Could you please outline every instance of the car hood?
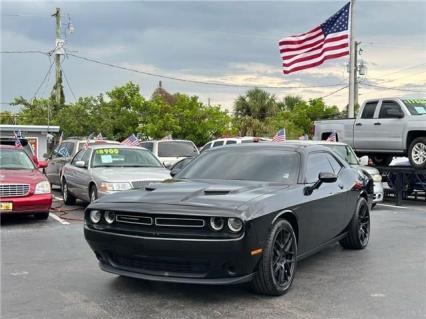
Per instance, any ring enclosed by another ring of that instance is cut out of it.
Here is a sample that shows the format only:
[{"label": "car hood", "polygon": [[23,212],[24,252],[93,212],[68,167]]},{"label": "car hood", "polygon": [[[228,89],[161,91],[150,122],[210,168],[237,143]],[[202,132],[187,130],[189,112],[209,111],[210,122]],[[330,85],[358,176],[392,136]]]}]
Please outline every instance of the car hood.
[{"label": "car hood", "polygon": [[43,174],[37,169],[30,170],[26,170],[14,169],[15,170],[0,169],[0,183],[10,183],[17,184],[15,183],[21,184],[19,183],[28,184],[34,184],[41,181],[46,180]]},{"label": "car hood", "polygon": [[280,189],[289,187],[283,184],[263,182],[235,181],[226,181],[222,180],[218,181],[188,180],[174,180],[170,179],[161,183],[153,183],[143,189],[120,192],[102,198],[97,202],[104,203],[146,203],[155,204],[178,205],[209,207],[236,209],[252,200],[261,197],[271,196]]},{"label": "car hood", "polygon": [[92,174],[96,179],[108,182],[121,182],[144,181],[161,181],[171,178],[170,171],[162,167],[157,168],[147,167],[101,167],[92,169]]}]

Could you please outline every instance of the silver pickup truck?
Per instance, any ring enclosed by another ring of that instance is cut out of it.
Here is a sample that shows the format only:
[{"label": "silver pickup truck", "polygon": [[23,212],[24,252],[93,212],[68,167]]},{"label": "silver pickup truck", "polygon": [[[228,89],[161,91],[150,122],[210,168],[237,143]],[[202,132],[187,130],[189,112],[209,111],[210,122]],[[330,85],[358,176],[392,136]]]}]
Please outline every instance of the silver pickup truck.
[{"label": "silver pickup truck", "polygon": [[326,140],[331,134],[336,133],[336,140],[351,145],[359,156],[367,155],[378,165],[388,165],[391,161],[393,156],[408,156],[412,167],[419,169],[426,169],[426,99],[381,98],[364,101],[356,119],[341,119],[316,121],[315,125],[314,140]]}]

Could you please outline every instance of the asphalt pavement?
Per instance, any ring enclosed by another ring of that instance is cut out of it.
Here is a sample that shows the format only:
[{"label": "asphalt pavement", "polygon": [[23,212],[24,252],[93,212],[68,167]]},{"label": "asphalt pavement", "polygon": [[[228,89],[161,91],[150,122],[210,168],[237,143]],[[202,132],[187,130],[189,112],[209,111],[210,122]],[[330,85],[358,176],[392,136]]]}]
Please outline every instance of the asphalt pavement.
[{"label": "asphalt pavement", "polygon": [[332,245],[321,252],[299,263],[293,287],[284,297],[270,297],[255,295],[244,286],[208,286],[156,283],[116,276],[99,270],[96,259],[83,238],[82,214],[85,204],[81,203],[71,207],[62,205],[59,193],[55,192],[56,197],[53,214],[45,221],[39,221],[29,217],[2,218],[1,239],[1,318],[74,318],[245,318],[328,318],[332,319],[361,318],[426,318],[426,203],[406,204],[402,207],[379,205],[372,212],[372,226],[370,243],[366,250],[359,251],[344,250],[338,244]]}]

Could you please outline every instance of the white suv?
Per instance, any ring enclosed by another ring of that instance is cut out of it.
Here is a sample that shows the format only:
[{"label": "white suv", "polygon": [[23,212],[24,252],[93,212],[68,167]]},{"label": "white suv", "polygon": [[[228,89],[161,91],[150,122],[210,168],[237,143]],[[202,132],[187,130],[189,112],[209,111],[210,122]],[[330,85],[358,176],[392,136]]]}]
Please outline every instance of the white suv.
[{"label": "white suv", "polygon": [[192,157],[199,155],[199,151],[193,142],[188,140],[151,140],[149,141],[142,141],[141,146],[151,151],[167,168],[171,167],[173,164],[185,158]]},{"label": "white suv", "polygon": [[246,136],[246,137],[223,138],[222,138],[211,141],[206,144],[201,148],[200,153],[205,151],[211,148],[221,146],[233,144],[249,143],[270,141],[270,139],[266,138],[250,137]]}]

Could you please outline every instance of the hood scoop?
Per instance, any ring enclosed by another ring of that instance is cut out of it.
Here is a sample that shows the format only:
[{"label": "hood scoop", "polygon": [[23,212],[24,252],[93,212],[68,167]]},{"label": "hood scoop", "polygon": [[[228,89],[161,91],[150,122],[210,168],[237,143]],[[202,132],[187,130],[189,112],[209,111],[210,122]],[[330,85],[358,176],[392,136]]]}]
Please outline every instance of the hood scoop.
[{"label": "hood scoop", "polygon": [[156,187],[151,186],[147,186],[146,185],[145,190],[150,192],[156,190]]},{"label": "hood scoop", "polygon": [[230,190],[212,190],[206,189],[205,191],[204,189],[204,194],[207,195],[226,195],[230,193],[232,191]]},{"label": "hood scoop", "polygon": [[235,186],[217,185],[213,185],[209,187],[208,186],[205,190],[204,188],[204,194],[207,195],[226,195],[230,193],[234,193],[240,191],[241,191],[242,187],[240,186]]}]

